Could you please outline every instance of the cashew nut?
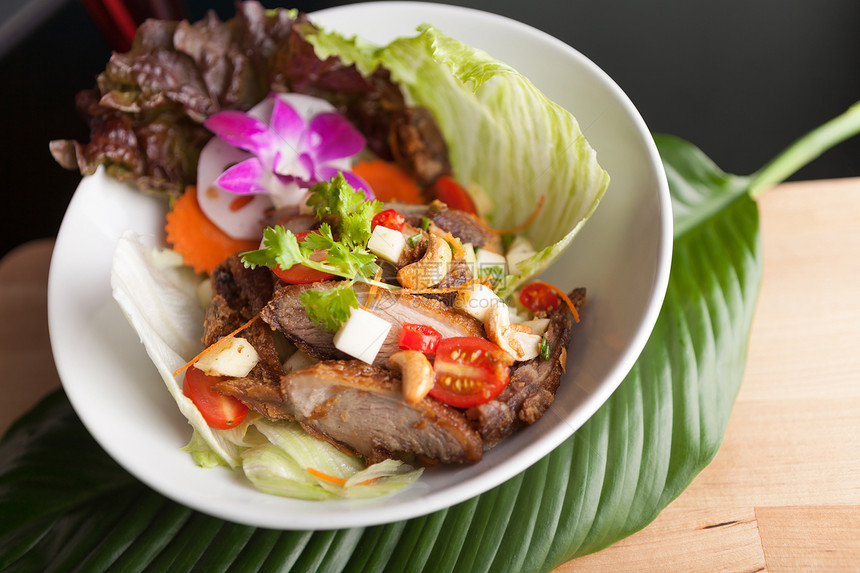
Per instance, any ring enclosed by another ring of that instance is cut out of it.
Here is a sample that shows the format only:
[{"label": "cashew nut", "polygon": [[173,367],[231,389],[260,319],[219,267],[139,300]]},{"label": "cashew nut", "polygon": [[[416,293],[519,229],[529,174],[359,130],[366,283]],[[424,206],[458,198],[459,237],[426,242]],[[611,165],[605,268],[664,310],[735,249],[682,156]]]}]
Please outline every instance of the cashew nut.
[{"label": "cashew nut", "polygon": [[400,369],[402,381],[402,391],[405,401],[411,405],[420,401],[428,394],[434,383],[434,369],[424,354],[414,350],[401,350],[389,356],[389,364]]},{"label": "cashew nut", "polygon": [[487,313],[484,322],[485,330],[489,339],[511,355],[517,361],[524,361],[532,359],[539,355],[540,350],[541,336],[530,333],[530,327],[528,333],[518,325],[511,325],[509,311],[506,304],[498,303],[492,306]]},{"label": "cashew nut", "polygon": [[425,289],[440,282],[448,273],[452,259],[452,249],[446,240],[430,233],[428,247],[424,257],[420,260],[404,267],[398,271],[397,278],[401,285],[408,289]]}]

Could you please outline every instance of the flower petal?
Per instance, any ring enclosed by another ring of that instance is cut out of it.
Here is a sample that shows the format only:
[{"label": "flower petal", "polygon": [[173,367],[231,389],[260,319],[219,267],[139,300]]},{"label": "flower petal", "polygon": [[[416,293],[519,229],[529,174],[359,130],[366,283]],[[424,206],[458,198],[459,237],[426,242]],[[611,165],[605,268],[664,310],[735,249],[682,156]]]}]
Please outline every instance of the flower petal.
[{"label": "flower petal", "polygon": [[311,120],[304,148],[312,153],[317,163],[325,163],[335,159],[350,157],[358,153],[364,148],[365,138],[351,123],[338,113],[327,112],[318,114]]},{"label": "flower petal", "polygon": [[[312,156],[307,153],[301,153],[296,160],[296,165],[302,168],[302,173],[296,173],[296,179],[300,186],[309,187],[326,179],[321,176],[320,168],[325,167],[316,165]],[[303,178],[300,176],[302,175],[306,176]]]},{"label": "flower petal", "polygon": [[204,126],[214,133],[220,138],[231,145],[253,152],[257,156],[264,157],[271,155],[270,151],[274,146],[273,135],[267,124],[259,119],[250,116],[242,112],[232,110],[217,113],[204,120]]},{"label": "flower petal", "polygon": [[307,123],[292,106],[276,95],[270,121],[271,128],[280,141],[277,143],[294,148],[294,151],[298,154],[300,150],[298,149],[302,135],[307,128]]},{"label": "flower petal", "polygon": [[229,192],[242,195],[260,193],[267,193],[268,191],[263,184],[263,178],[265,170],[259,159],[257,157],[248,159],[230,167],[215,180],[216,185]]}]

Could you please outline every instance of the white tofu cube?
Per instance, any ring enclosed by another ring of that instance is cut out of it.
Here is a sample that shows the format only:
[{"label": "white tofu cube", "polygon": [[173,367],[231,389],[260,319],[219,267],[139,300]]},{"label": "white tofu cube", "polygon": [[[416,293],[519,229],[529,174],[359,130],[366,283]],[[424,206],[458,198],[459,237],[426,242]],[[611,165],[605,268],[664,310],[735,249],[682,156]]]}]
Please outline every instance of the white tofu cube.
[{"label": "white tofu cube", "polygon": [[368,250],[386,261],[396,264],[407,245],[406,241],[401,232],[379,225],[377,225],[374,229],[367,245]]},{"label": "white tofu cube", "polygon": [[357,359],[369,364],[373,363],[392,325],[387,321],[363,309],[353,307],[349,318],[341,327],[334,336],[334,346],[343,352]]},{"label": "white tofu cube", "polygon": [[532,334],[538,335],[542,336],[547,330],[550,323],[550,319],[546,318],[539,318],[523,322],[522,325],[529,326],[532,330]]},{"label": "white tofu cube", "polygon": [[454,308],[471,316],[483,323],[489,311],[496,305],[506,305],[491,289],[481,284],[475,284],[459,290],[455,298],[454,304]]},{"label": "white tofu cube", "polygon": [[246,339],[239,337],[232,337],[218,343],[214,349],[205,354],[193,365],[208,375],[215,376],[243,377],[247,375],[260,359],[256,350]]},{"label": "white tofu cube", "polygon": [[540,348],[542,340],[542,336],[534,334],[530,334],[515,332],[513,335],[519,344],[522,351],[513,353],[518,361],[525,361],[530,360],[536,357],[540,354]]},{"label": "white tofu cube", "polygon": [[474,247],[471,243],[466,243],[462,245],[464,250],[464,260],[473,276],[476,277],[477,275],[477,260]]},{"label": "white tofu cube", "polygon": [[317,359],[305,353],[300,350],[296,350],[283,364],[284,373],[288,373],[308,367],[318,362]]},{"label": "white tofu cube", "polygon": [[505,275],[508,274],[507,263],[505,256],[495,252],[479,248],[476,252],[476,264],[479,272],[484,269],[492,267],[501,267]]},{"label": "white tofu cube", "polygon": [[518,264],[522,261],[536,254],[535,250],[529,241],[525,237],[517,236],[510,245],[506,255],[506,261],[511,273],[519,273]]}]

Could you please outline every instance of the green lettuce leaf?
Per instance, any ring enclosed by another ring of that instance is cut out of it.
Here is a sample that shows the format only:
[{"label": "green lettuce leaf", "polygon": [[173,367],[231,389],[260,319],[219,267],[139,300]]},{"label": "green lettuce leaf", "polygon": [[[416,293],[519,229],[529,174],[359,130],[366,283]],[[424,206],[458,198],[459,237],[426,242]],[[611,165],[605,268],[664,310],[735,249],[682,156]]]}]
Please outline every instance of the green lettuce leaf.
[{"label": "green lettuce leaf", "polygon": [[424,24],[416,37],[398,39],[382,49],[326,31],[305,31],[305,39],[312,44],[321,60],[335,54],[367,75],[381,64],[405,91],[410,103],[425,106],[432,112],[449,146],[451,162],[457,179],[490,203],[483,213],[495,228],[511,228],[523,222],[524,215],[535,211],[541,196],[546,202],[535,220],[523,233],[539,251],[520,265],[521,274],[507,281],[506,294],[553,263],[570,243],[597,206],[609,184],[609,175],[598,165],[596,153],[584,137],[575,118],[567,111],[547,98],[525,77],[512,68],[483,52],[447,36],[432,26]]},{"label": "green lettuce leaf", "polygon": [[158,265],[152,250],[145,245],[138,234],[128,231],[119,240],[114,256],[111,278],[112,293],[129,322],[139,336],[171,395],[195,432],[195,443],[190,446],[196,460],[203,465],[211,465],[217,460],[205,456],[197,440],[204,442],[219,462],[231,467],[240,466],[239,450],[233,442],[218,431],[209,427],[196,407],[183,393],[180,379],[172,374],[199,352],[203,326],[204,310],[197,297],[197,288],[201,280],[198,276]]}]

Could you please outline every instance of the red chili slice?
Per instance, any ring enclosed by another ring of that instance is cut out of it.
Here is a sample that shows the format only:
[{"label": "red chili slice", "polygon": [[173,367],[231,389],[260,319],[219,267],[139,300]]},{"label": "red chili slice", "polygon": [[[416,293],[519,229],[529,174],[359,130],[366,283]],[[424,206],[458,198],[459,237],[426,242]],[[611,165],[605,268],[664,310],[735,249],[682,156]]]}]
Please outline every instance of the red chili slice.
[{"label": "red chili slice", "polygon": [[381,226],[392,229],[400,232],[405,224],[405,220],[404,216],[394,209],[386,209],[374,216],[371,222],[371,228],[375,228],[377,226]]},{"label": "red chili slice", "polygon": [[415,350],[428,354],[432,354],[436,353],[437,348],[442,339],[442,335],[435,329],[429,326],[425,325],[409,323],[404,323],[402,326],[398,346],[404,350]]}]

